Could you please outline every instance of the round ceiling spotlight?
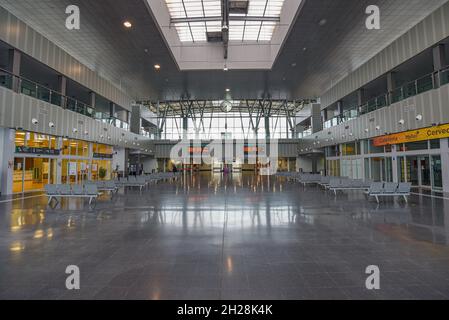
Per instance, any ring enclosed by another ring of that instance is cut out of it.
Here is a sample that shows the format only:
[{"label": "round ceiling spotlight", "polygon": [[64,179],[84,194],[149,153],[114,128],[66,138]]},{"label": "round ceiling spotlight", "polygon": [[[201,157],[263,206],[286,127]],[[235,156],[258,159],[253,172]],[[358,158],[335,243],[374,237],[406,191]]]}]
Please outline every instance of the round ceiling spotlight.
[{"label": "round ceiling spotlight", "polygon": [[324,26],[327,22],[327,20],[325,19],[323,19],[319,21],[319,26]]},{"label": "round ceiling spotlight", "polygon": [[127,28],[128,28],[128,29],[132,27],[132,23],[130,21],[126,21],[122,24]]},{"label": "round ceiling spotlight", "polygon": [[154,67],[155,70],[160,70],[161,68],[162,67],[158,64],[155,64]]}]

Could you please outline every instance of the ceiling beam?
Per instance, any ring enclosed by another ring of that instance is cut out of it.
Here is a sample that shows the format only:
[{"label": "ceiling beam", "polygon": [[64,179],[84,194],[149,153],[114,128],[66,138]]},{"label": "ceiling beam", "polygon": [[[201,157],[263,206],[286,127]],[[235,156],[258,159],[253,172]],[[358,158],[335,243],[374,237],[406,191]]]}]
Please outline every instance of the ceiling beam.
[{"label": "ceiling beam", "polygon": [[[224,17],[220,16],[215,16],[213,17],[202,17],[180,18],[172,18],[170,21],[171,24],[181,23],[200,22],[222,21]],[[280,22],[280,17],[273,17],[251,16],[229,16],[229,21],[251,21],[274,22]]]}]

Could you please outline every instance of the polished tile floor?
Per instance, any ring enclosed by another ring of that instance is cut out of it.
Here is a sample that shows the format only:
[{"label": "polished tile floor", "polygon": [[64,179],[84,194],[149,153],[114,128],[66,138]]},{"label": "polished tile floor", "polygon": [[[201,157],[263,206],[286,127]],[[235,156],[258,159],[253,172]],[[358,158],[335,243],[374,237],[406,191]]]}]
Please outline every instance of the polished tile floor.
[{"label": "polished tile floor", "polygon": [[[141,193],[137,190],[121,191],[111,199],[103,195],[93,209],[80,199],[66,200],[54,209],[47,207],[45,197],[36,194],[23,200],[0,201],[0,299],[9,299],[449,299],[449,200],[413,195],[408,204],[398,201],[387,200],[379,205],[374,201],[368,202],[360,192],[352,192],[335,197],[316,187],[303,187],[277,178],[259,177],[249,174],[223,177],[206,173],[187,177],[181,181],[160,183]],[[77,265],[80,269],[80,290],[68,291],[65,286],[67,265]],[[365,268],[373,264],[380,268],[380,290],[367,291]]]}]

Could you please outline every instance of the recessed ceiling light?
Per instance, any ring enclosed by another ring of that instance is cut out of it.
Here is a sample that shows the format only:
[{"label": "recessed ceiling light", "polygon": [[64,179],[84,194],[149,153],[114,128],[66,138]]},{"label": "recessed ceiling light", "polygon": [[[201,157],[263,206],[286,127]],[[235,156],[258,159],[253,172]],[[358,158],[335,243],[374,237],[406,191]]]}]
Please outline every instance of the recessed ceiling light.
[{"label": "recessed ceiling light", "polygon": [[296,67],[297,65],[297,63],[295,62],[291,64],[292,67]]},{"label": "recessed ceiling light", "polygon": [[127,21],[126,21],[122,24],[127,28],[131,28],[132,26],[131,22]]},{"label": "recessed ceiling light", "polygon": [[322,26],[324,26],[327,22],[327,20],[325,19],[323,19],[319,21],[319,25]]},{"label": "recessed ceiling light", "polygon": [[305,47],[304,46],[303,51],[307,51],[307,47]]},{"label": "recessed ceiling light", "polygon": [[154,67],[155,70],[160,70],[161,68],[162,67],[158,64],[155,64]]},{"label": "recessed ceiling light", "polygon": [[226,92],[230,92],[230,89],[228,88],[226,88]]}]

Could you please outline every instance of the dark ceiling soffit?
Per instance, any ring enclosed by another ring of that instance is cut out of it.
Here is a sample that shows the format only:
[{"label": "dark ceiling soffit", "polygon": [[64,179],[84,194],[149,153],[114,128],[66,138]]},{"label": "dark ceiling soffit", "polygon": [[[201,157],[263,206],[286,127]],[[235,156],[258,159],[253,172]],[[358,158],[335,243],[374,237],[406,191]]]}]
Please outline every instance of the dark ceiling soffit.
[{"label": "dark ceiling soffit", "polygon": [[297,11],[293,20],[289,27],[289,29],[287,32],[286,36],[285,36],[280,48],[273,62],[273,67],[277,61],[277,60],[283,49],[286,42],[290,36],[292,30],[306,2],[310,0],[302,0]]},{"label": "dark ceiling soffit", "polygon": [[151,9],[147,0],[141,0],[144,2],[147,9],[152,19],[154,24],[155,24],[157,29],[159,30],[159,34],[163,40],[173,61],[179,71],[181,71],[181,69],[169,45],[169,44],[165,38],[164,34],[163,34],[162,30],[157,22],[157,19],[156,19],[154,14]]}]

